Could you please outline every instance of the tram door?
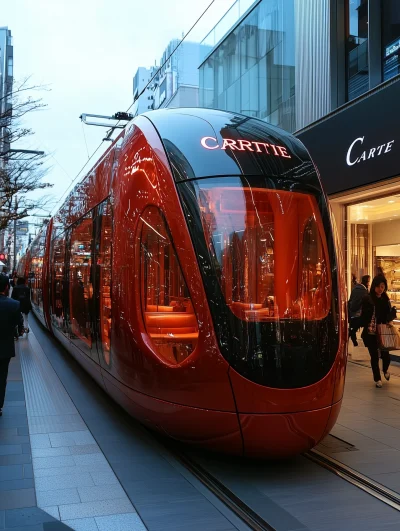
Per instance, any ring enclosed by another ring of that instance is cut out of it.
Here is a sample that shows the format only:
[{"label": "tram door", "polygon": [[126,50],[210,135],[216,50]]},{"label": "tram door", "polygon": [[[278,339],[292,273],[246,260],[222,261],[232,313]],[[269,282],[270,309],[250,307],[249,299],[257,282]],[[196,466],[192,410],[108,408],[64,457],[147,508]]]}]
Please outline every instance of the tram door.
[{"label": "tram door", "polygon": [[103,368],[109,370],[111,363],[111,337],[112,315],[112,301],[111,297],[112,279],[111,273],[112,255],[112,207],[109,199],[107,199],[96,207],[94,214],[94,300],[95,315],[94,317],[96,344],[100,363]]}]

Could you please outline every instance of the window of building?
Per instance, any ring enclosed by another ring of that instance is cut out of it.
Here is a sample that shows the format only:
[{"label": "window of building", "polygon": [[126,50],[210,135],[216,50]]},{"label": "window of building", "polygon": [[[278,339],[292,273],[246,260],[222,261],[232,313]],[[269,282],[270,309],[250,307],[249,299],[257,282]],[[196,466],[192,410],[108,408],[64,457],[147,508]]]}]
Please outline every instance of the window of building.
[{"label": "window of building", "polygon": [[73,226],[71,233],[71,244],[69,278],[70,316],[71,330],[72,334],[80,339],[91,348],[92,341],[91,330],[91,307],[93,292],[91,276],[92,252],[92,215],[90,213]]},{"label": "window of building", "polygon": [[141,290],[142,308],[146,330],[151,338],[157,353],[169,363],[177,364],[183,361],[194,351],[198,337],[198,326],[191,299],[177,256],[164,220],[159,210],[154,207],[148,207],[142,216],[141,241]]},{"label": "window of building", "polygon": [[112,276],[111,278],[112,242],[112,208],[108,199],[104,204],[100,206],[99,212],[101,217],[101,230],[100,243],[97,257],[97,261],[99,285],[99,304],[100,334],[103,356],[106,363],[110,365],[112,309],[111,287]]},{"label": "window of building", "polygon": [[347,0],[347,19],[348,23],[347,38],[347,60],[348,100],[351,100],[361,95],[369,89],[368,49],[368,0]]},{"label": "window of building", "polygon": [[382,33],[383,73],[383,79],[384,81],[400,73],[400,4],[399,0],[382,0]]},{"label": "window of building", "polygon": [[9,56],[8,61],[7,75],[12,77],[13,75],[13,58]]}]

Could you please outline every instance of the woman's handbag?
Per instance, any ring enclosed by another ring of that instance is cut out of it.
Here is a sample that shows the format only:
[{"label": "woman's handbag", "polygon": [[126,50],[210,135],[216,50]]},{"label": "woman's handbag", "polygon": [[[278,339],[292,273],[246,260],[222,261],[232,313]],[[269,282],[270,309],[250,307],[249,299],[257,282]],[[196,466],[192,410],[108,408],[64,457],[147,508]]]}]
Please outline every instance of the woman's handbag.
[{"label": "woman's handbag", "polygon": [[400,350],[400,334],[396,327],[392,324],[377,324],[378,343],[380,350]]}]

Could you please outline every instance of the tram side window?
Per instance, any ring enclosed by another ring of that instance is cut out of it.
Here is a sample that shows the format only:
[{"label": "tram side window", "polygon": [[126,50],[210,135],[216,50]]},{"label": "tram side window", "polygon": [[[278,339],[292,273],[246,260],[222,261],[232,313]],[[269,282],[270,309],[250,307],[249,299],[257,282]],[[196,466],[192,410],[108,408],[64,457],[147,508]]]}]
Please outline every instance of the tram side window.
[{"label": "tram side window", "polygon": [[112,303],[111,294],[111,274],[112,246],[112,210],[110,202],[106,201],[102,206],[101,223],[101,235],[99,251],[97,259],[97,264],[99,268],[99,285],[100,307],[100,332],[104,359],[108,365],[110,362],[111,336]]},{"label": "tram side window", "polygon": [[31,300],[33,304],[37,306],[38,304],[37,289],[36,280],[38,272],[38,266],[37,268],[38,260],[38,244],[37,240],[33,242],[31,250],[31,266],[29,275],[30,279],[29,283],[31,288]]},{"label": "tram side window", "polygon": [[70,315],[71,329],[72,334],[79,338],[90,347],[92,343],[91,330],[90,325],[91,321],[90,312],[93,292],[91,280],[91,261],[92,239],[92,218],[90,213],[72,228],[71,237],[71,248],[69,278]]},{"label": "tram side window", "polygon": [[37,239],[32,248],[32,254],[31,275],[32,279],[30,283],[32,291],[31,300],[42,313],[43,311],[43,304],[42,281],[43,264],[45,245],[45,233],[42,233]]},{"label": "tram side window", "polygon": [[141,288],[142,308],[146,329],[158,354],[172,364],[180,363],[192,353],[197,343],[198,335],[198,326],[191,299],[178,259],[163,218],[159,210],[154,207],[150,207],[142,214],[141,243]]},{"label": "tram side window", "polygon": [[64,276],[65,272],[65,235],[63,235],[54,239],[52,245],[52,258],[51,256],[52,272],[52,321],[54,325],[63,330],[65,329],[64,301],[65,287],[65,280]]},{"label": "tram side window", "polygon": [[40,236],[39,245],[39,260],[38,267],[39,265],[38,284],[38,305],[42,313],[43,311],[43,277],[42,279],[43,271],[43,264],[45,249],[45,244],[46,234],[45,232]]}]

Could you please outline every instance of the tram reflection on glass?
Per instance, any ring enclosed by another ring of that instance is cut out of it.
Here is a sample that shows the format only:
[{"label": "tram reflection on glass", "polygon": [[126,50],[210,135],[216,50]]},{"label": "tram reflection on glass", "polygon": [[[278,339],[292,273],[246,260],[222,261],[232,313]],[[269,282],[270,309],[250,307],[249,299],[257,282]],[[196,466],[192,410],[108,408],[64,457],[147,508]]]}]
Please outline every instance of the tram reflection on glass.
[{"label": "tram reflection on glass", "polygon": [[135,118],[73,191],[21,260],[19,273],[30,274],[34,311],[42,322],[113,398],[142,423],[180,441],[231,454],[262,457],[286,457],[315,447],[334,425],[340,409],[343,392],[347,352],[345,294],[335,234],[328,204],[311,158],[299,139],[262,121],[228,112],[199,109],[156,110]]}]

